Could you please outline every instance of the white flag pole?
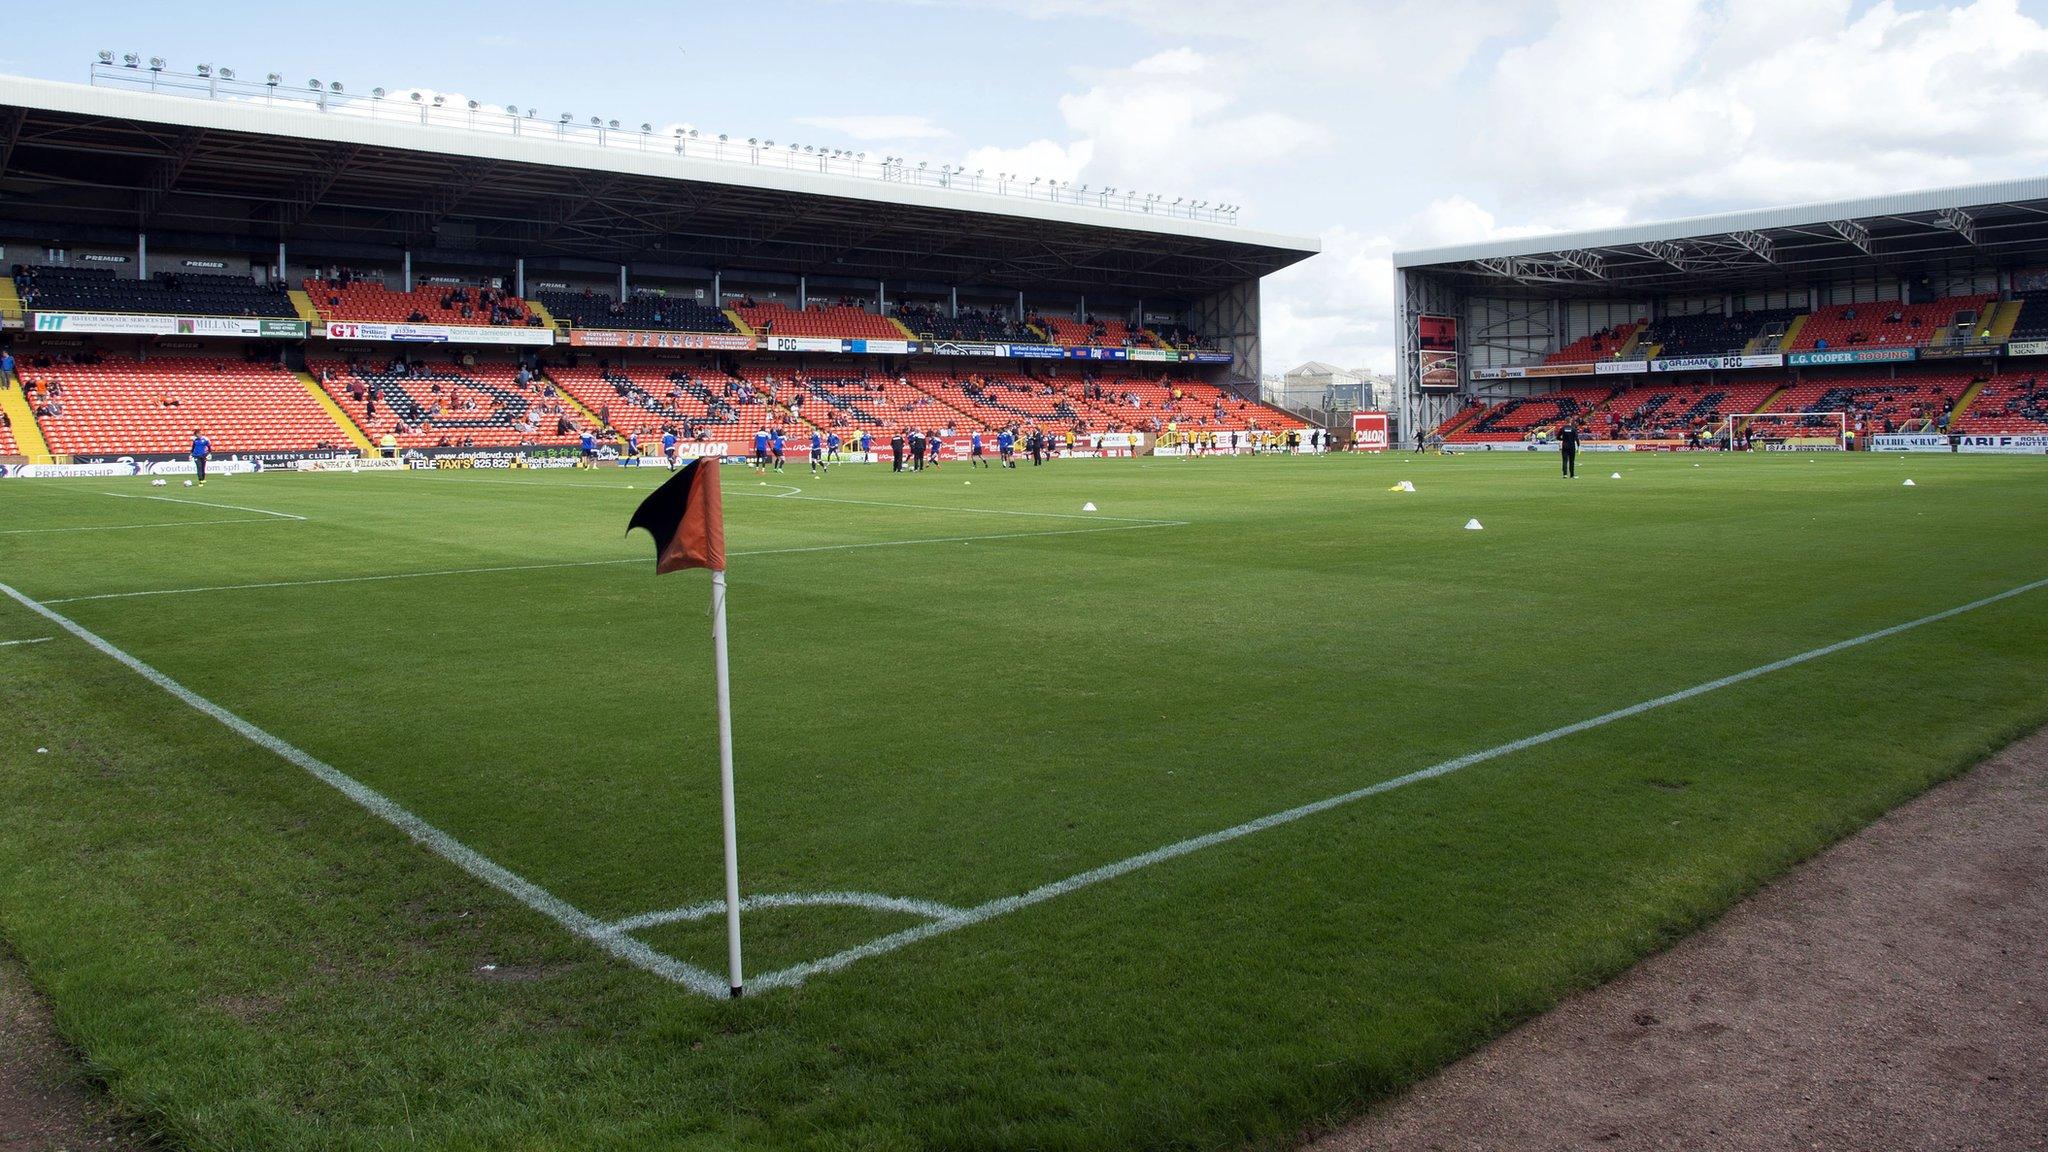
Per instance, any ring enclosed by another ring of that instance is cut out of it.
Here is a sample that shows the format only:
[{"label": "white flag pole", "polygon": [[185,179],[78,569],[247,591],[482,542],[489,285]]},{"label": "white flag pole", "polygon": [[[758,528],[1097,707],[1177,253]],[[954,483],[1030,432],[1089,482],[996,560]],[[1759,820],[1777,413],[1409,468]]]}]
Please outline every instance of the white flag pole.
[{"label": "white flag pole", "polygon": [[740,928],[740,900],[737,855],[737,841],[725,602],[726,596],[726,579],[724,570],[714,570],[712,574],[713,630],[720,758],[730,994],[735,1000],[741,996],[743,987]]}]

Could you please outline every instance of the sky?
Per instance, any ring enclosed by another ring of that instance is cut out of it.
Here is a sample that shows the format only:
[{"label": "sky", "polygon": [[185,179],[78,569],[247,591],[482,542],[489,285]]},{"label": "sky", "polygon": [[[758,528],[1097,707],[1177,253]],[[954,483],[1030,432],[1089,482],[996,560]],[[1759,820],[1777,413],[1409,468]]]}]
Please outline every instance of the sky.
[{"label": "sky", "polygon": [[1323,254],[1266,281],[1262,310],[1268,372],[1312,359],[1383,372],[1394,363],[1393,250],[2027,175],[2048,171],[2048,0],[1913,3],[1819,0],[857,0],[573,4],[362,1],[314,11],[220,0],[205,6],[100,2],[88,22],[61,4],[10,12],[0,72],[82,82],[98,49],[165,56],[180,71],[204,61],[242,73],[344,81],[352,91],[419,87],[495,103],[765,137],[1238,204],[1244,226],[1321,238]]}]

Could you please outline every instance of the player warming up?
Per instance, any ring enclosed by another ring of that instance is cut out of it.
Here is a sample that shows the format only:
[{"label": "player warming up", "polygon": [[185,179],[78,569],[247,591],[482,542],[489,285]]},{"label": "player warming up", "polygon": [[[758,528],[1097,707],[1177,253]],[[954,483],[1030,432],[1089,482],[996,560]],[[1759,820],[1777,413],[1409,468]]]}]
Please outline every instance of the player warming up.
[{"label": "player warming up", "polygon": [[1575,425],[1568,423],[1561,426],[1558,432],[1561,460],[1562,475],[1566,478],[1576,478],[1576,459],[1579,437],[1579,431]]},{"label": "player warming up", "polygon": [[809,437],[809,465],[810,473],[814,478],[830,469],[825,457],[824,439],[814,428]]},{"label": "player warming up", "polygon": [[211,450],[210,442],[200,429],[194,428],[190,453],[196,472],[198,485],[203,486],[206,482],[207,463]]}]

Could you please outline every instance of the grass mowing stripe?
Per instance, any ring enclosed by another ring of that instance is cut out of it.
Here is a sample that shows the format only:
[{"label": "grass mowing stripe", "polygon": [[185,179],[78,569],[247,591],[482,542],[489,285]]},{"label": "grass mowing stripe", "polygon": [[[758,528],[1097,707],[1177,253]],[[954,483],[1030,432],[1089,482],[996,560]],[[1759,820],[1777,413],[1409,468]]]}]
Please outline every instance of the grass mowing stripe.
[{"label": "grass mowing stripe", "polygon": [[139,499],[229,510],[250,512],[289,520],[304,521],[308,517],[264,509],[182,498],[141,494],[132,494],[109,492],[101,492],[102,495],[125,499]]},{"label": "grass mowing stripe", "polygon": [[182,702],[315,777],[477,879],[502,892],[618,958],[699,993],[723,997],[728,993],[723,979],[613,931],[606,924],[490,860],[372,788],[199,695],[73,621],[1,582],[0,591],[133,671]]},{"label": "grass mowing stripe", "polygon": [[1034,888],[1024,893],[985,902],[956,915],[900,931],[818,960],[755,976],[751,985],[762,991],[799,984],[809,976],[838,971],[858,961],[882,955],[917,942],[986,921],[1154,865],[1412,784],[1440,777],[1491,760],[1644,713],[2005,601],[2048,586],[2048,579],[2041,579],[1933,614],[1814,649],[1580,721],[1452,759],[1404,775],[1162,847]]},{"label": "grass mowing stripe", "polygon": [[[783,493],[761,493],[740,489],[728,490],[725,495],[819,502],[910,510],[1086,520],[1099,520],[1133,523],[1182,525],[1188,522],[1146,518],[1119,517],[1086,513],[1062,513],[916,504],[809,495],[804,495],[801,488],[769,482],[773,486],[793,489]],[[515,481],[460,477],[433,477],[458,483],[493,484],[526,487],[547,487],[563,490],[578,488],[621,490],[639,490],[638,486],[598,484],[550,484],[540,481]]]},{"label": "grass mowing stripe", "polygon": [[[101,600],[174,595],[208,592],[301,587],[414,579],[445,576],[605,566],[646,562],[642,557],[432,570],[417,572],[193,587],[96,594],[48,599],[40,602],[49,605]],[[1188,526],[1186,520],[1119,524],[1095,528],[891,540],[737,551],[728,553],[728,558],[795,554],[944,543],[1007,540],[1140,530],[1150,528]]]},{"label": "grass mowing stripe", "polygon": [[210,520],[159,522],[134,524],[18,529],[0,530],[0,535],[87,532],[155,528],[172,528],[245,523],[281,523],[277,519],[270,517],[245,517]]}]

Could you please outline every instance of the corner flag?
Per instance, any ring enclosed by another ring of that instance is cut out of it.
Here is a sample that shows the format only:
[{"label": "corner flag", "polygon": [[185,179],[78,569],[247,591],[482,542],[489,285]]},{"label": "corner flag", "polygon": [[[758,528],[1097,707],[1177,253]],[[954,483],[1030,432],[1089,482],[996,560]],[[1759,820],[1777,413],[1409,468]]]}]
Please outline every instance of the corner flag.
[{"label": "corner flag", "polygon": [[725,569],[724,534],[718,460],[711,458],[696,460],[685,466],[642,501],[629,521],[628,534],[635,528],[646,529],[654,538],[657,550],[657,575],[699,567],[721,572]]},{"label": "corner flag", "polygon": [[743,994],[735,794],[733,764],[726,613],[726,564],[718,458],[701,458],[685,466],[642,501],[629,521],[628,532],[641,527],[653,536],[657,551],[657,575],[698,567],[711,570],[715,684],[718,716],[730,995],[737,999]]}]

